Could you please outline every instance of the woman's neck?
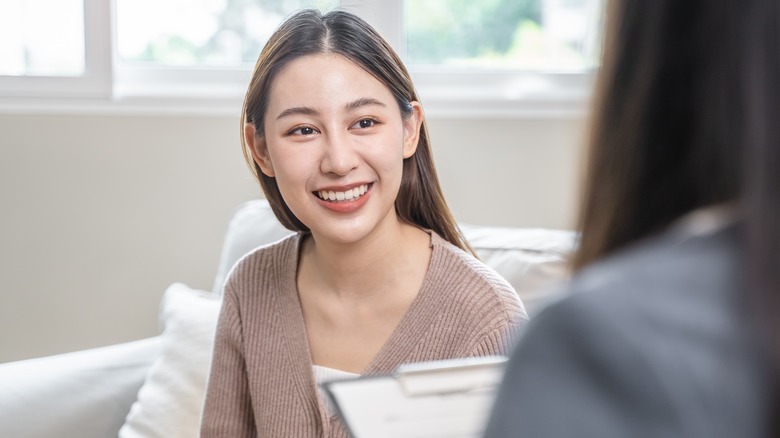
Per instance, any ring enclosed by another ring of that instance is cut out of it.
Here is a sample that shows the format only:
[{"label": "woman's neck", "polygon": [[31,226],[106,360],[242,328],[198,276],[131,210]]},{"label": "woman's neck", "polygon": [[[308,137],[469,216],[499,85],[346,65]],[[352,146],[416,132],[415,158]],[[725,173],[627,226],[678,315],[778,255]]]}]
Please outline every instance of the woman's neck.
[{"label": "woman's neck", "polygon": [[385,228],[375,236],[362,239],[358,242],[336,244],[326,239],[318,239],[315,234],[302,242],[297,278],[298,294],[305,323],[312,363],[353,372],[362,372],[376,356],[388,340],[422,289],[432,254],[431,235],[414,226],[399,223],[391,233]]},{"label": "woman's neck", "polygon": [[357,242],[343,243],[334,242],[312,236],[307,237],[302,246],[299,270],[299,275],[307,275],[306,281],[316,281],[321,291],[329,291],[345,299],[363,299],[400,281],[422,266],[426,269],[430,254],[430,235],[416,227],[399,221],[396,226],[386,228],[382,233],[375,233]]}]

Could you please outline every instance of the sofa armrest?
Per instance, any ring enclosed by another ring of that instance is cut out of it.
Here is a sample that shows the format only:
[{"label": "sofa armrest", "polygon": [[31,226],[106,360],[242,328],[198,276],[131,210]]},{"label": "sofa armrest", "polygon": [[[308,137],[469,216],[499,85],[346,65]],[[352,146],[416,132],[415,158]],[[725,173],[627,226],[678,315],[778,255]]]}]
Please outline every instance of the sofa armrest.
[{"label": "sofa armrest", "polygon": [[156,337],[111,346],[22,361],[0,364],[0,426],[3,436],[27,438],[46,437],[56,437],[102,438],[116,436],[144,380],[147,371],[158,351],[160,339]]}]

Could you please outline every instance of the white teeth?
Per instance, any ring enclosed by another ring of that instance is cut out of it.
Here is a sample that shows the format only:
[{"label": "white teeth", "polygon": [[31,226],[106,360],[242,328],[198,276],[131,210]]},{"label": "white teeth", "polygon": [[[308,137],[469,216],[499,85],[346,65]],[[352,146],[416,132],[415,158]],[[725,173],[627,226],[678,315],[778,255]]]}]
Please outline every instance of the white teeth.
[{"label": "white teeth", "polygon": [[353,200],[358,198],[366,193],[369,186],[365,184],[343,192],[325,191],[318,191],[317,194],[321,199],[325,200],[334,201]]}]

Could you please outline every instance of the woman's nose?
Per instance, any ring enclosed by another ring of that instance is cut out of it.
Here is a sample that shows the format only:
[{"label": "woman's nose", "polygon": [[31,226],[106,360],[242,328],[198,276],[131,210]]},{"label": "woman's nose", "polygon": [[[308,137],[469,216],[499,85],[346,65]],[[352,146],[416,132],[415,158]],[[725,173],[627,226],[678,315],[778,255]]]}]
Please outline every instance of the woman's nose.
[{"label": "woman's nose", "polygon": [[359,162],[359,156],[353,145],[346,136],[336,135],[328,135],[325,140],[323,145],[324,149],[321,164],[321,169],[323,173],[333,173],[339,175],[345,175],[357,167]]}]

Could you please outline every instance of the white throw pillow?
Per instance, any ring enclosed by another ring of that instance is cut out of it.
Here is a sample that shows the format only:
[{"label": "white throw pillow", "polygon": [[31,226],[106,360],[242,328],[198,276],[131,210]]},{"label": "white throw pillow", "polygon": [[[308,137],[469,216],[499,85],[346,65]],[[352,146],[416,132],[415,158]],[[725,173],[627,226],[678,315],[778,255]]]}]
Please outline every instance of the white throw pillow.
[{"label": "white throw pillow", "polygon": [[137,400],[133,405],[119,434],[120,438],[159,438],[197,437],[213,346],[215,332],[221,301],[218,297],[208,292],[193,290],[183,284],[175,283],[165,291],[161,306],[161,318],[164,324],[161,352],[150,368],[144,384],[139,391]]}]

